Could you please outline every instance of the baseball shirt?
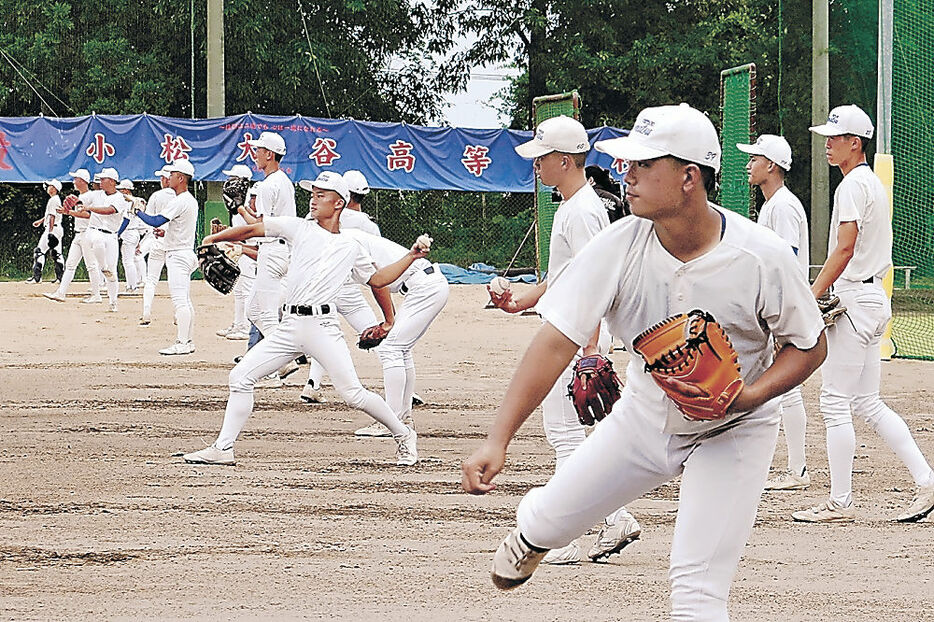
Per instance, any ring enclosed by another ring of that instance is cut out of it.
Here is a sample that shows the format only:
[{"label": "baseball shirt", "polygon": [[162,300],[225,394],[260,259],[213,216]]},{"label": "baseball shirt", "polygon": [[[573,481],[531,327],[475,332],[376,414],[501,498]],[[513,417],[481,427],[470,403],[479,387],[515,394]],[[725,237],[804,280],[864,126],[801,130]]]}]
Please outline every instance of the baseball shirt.
[{"label": "baseball shirt", "polygon": [[[62,215],[56,211],[62,208],[62,202],[59,196],[57,194],[48,198],[44,216],[44,229],[50,232],[62,230]],[[54,217],[54,225],[51,229],[48,224],[50,216]]]},{"label": "baseball shirt", "polygon": [[[386,266],[400,260],[408,253],[408,249],[390,240],[370,234],[358,229],[349,229],[341,233],[360,243],[363,248],[372,258],[377,266]],[[400,288],[412,275],[429,267],[431,263],[423,257],[414,261],[410,267],[397,279],[388,286],[393,293],[398,292]]]},{"label": "baseball shirt", "polygon": [[89,220],[89,227],[103,231],[107,233],[116,234],[122,224],[125,212],[128,206],[128,202],[123,194],[117,191],[109,195],[100,190],[100,194],[96,197],[96,201],[92,205],[95,207],[112,207],[116,209],[115,213],[105,215],[91,212]]},{"label": "baseball shirt", "polygon": [[797,258],[804,275],[809,276],[809,250],[808,225],[805,212],[800,201],[784,184],[762,206],[757,222],[773,231],[793,248],[797,249]]},{"label": "baseball shirt", "polygon": [[165,230],[164,247],[167,252],[182,250],[194,250],[194,245],[198,214],[198,205],[196,200],[190,192],[186,191],[179,194],[172,199],[162,208],[161,215],[169,220],[162,228]]},{"label": "baseball shirt", "polygon": [[828,246],[828,256],[836,249],[839,224],[845,222],[857,222],[858,232],[853,256],[841,275],[841,279],[858,282],[873,277],[884,277],[892,264],[892,231],[887,192],[878,177],[866,163],[858,166],[845,176],[835,191]]},{"label": "baseball shirt", "polygon": [[552,283],[574,256],[600,231],[610,224],[603,202],[589,184],[585,184],[571,197],[561,202],[554,216],[550,239],[547,278]]},{"label": "baseball shirt", "polygon": [[372,221],[368,215],[360,211],[352,210],[345,207],[342,211],[340,215],[339,223],[341,230],[348,229],[357,229],[376,236],[380,236],[381,234],[378,226]]}]

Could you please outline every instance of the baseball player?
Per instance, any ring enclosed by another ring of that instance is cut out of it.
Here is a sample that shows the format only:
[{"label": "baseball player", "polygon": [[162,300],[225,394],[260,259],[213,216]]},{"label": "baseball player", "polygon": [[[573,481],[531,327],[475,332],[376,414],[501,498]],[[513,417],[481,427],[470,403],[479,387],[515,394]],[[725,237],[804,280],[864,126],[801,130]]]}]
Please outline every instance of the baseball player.
[{"label": "baseball player", "polygon": [[145,211],[146,201],[133,195],[134,185],[130,179],[122,179],[117,188],[133,206],[133,210],[128,210],[128,215],[124,219],[118,232],[118,238],[121,242],[121,256],[125,277],[127,293],[135,293],[139,286],[141,276],[145,267],[143,255],[138,252],[142,239],[151,230],[146,224],[134,216],[135,212]]},{"label": "baseball player", "polygon": [[123,194],[117,191],[116,186],[120,179],[115,168],[104,168],[100,174],[101,192],[94,203],[84,206],[90,213],[88,229],[85,235],[105,279],[109,303],[109,311],[116,312],[118,291],[117,270],[118,251],[117,232],[121,225],[129,203]]},{"label": "baseball player", "polygon": [[244,240],[255,237],[287,237],[292,247],[289,269],[290,276],[283,309],[283,318],[278,328],[249,350],[230,373],[230,394],[221,431],[216,441],[209,447],[184,456],[186,462],[229,465],[235,463],[233,444],[253,409],[253,387],[258,379],[277,370],[300,354],[319,360],[334,382],[334,386],[347,403],[366,412],[389,427],[397,444],[396,458],[399,465],[414,465],[417,461],[417,434],[400,421],[382,398],[364,388],[358,378],[336,314],[335,297],[349,274],[377,290],[394,282],[418,259],[424,257],[427,251],[417,245],[398,262],[379,270],[359,243],[348,236],[339,233],[339,213],[346,203],[347,189],[341,175],[324,171],[314,182],[311,201],[312,219],[269,216],[250,226],[229,228],[205,238],[204,243]]},{"label": "baseball player", "polygon": [[[234,317],[231,325],[227,328],[218,330],[216,334],[230,340],[249,340],[250,324],[247,318],[246,310],[250,294],[253,288],[256,274],[256,248],[244,245],[242,254],[237,262],[241,272],[233,289],[234,305]],[[252,181],[253,172],[248,166],[240,164],[234,166],[229,170],[221,171],[230,178],[240,178]],[[243,226],[247,224],[242,215],[238,214],[231,214],[231,226]],[[247,192],[246,203],[250,202],[252,195],[252,188]]]},{"label": "baseball player", "polygon": [[[151,312],[156,290],[165,262],[165,230],[157,227],[144,239],[145,244],[140,253],[147,255],[147,265],[143,293],[143,306],[139,325],[148,326],[151,322]],[[161,188],[152,194],[147,202],[145,213],[153,217],[160,214],[169,201],[176,197],[175,191],[169,187],[170,173],[164,167],[153,174],[159,179]]]},{"label": "baseball player", "polygon": [[62,215],[72,216],[74,220],[74,235],[67,255],[64,272],[60,283],[56,291],[42,294],[48,299],[59,302],[64,302],[79,263],[84,260],[91,286],[91,295],[81,301],[87,303],[98,303],[102,301],[99,291],[100,271],[96,259],[86,238],[85,233],[89,224],[89,212],[82,207],[94,201],[98,192],[90,188],[91,174],[85,169],[81,168],[69,174],[78,193],[78,203],[71,209],[62,208]]},{"label": "baseball player", "polygon": [[[531,490],[518,506],[518,525],[493,555],[493,582],[501,589],[511,589],[527,580],[548,549],[565,546],[607,512],[681,475],[679,503],[670,556],[671,616],[672,620],[726,621],[730,585],[753,523],[777,438],[779,397],[799,384],[819,366],[826,352],[822,317],[786,243],[766,229],[707,201],[720,163],[719,138],[707,116],[686,104],[643,109],[627,137],[595,143],[598,150],[631,162],[626,177],[628,201],[635,218],[624,218],[594,237],[550,286],[536,307],[546,322],[520,362],[486,441],[463,465],[463,487],[469,492],[482,495],[495,487],[490,480],[502,469],[508,442],[602,320],[631,351],[634,337],[671,315],[702,307],[721,323],[736,351],[746,384],[723,418],[709,421],[687,420],[646,370],[644,361],[634,356],[627,366],[625,389],[611,411],[544,487]],[[669,388],[685,397],[701,395],[696,386],[670,379]],[[783,345],[773,361],[772,339]]]},{"label": "baseball player", "polygon": [[914,522],[926,516],[934,507],[934,474],[903,419],[886,405],[879,396],[881,371],[880,342],[891,316],[891,304],[881,282],[892,267],[892,232],[888,197],[884,187],[867,163],[865,152],[875,130],[868,115],[854,104],[832,109],[825,124],[811,127],[810,131],[826,137],[825,149],[829,164],[839,168],[844,177],[835,190],[826,262],[811,287],[814,296],[820,296],[831,288],[847,311],[827,330],[828,356],[823,368],[820,407],[826,428],[826,441],[831,480],[830,498],[820,505],[793,513],[796,521],[836,523],[853,522],[856,514],[852,496],[852,468],[855,449],[855,435],[851,417],[858,414],[881,437],[908,469],[917,487],[917,494],[909,506],[894,518],[901,522]]},{"label": "baseball player", "polygon": [[[775,232],[792,247],[803,278],[808,279],[809,269],[809,246],[808,225],[805,212],[800,201],[784,184],[785,174],[791,169],[792,155],[790,146],[783,136],[763,134],[752,144],[736,144],[737,149],[751,155],[746,168],[750,184],[759,187],[765,199],[756,221]],[[779,476],[768,480],[765,490],[804,490],[810,485],[810,478],[806,468],[805,447],[806,413],[800,387],[796,387],[782,396],[781,405],[782,426],[784,430],[787,448],[787,470]]]},{"label": "baseball player", "polygon": [[190,295],[190,278],[197,265],[194,246],[198,214],[198,203],[189,190],[194,174],[194,167],[188,159],[180,159],[162,169],[169,174],[168,186],[176,195],[157,214],[151,216],[142,210],[135,213],[141,221],[154,228],[163,228],[165,232],[163,243],[170,295],[174,306],[177,329],[177,338],[174,344],[159,351],[163,355],[182,355],[192,353],[196,350],[192,341],[194,310]]},{"label": "baseball player", "polygon": [[[349,189],[349,200],[346,207],[340,212],[340,230],[344,232],[355,229],[377,236],[381,236],[379,228],[362,209],[362,200],[370,191],[368,182],[361,171],[351,170],[343,174],[343,178]],[[368,328],[378,323],[376,316],[356,283],[349,279],[341,289],[336,301],[338,311],[347,321],[358,335]],[[321,392],[324,370],[320,363],[312,359],[309,368],[309,375],[300,397],[306,403],[327,403]],[[377,421],[372,424],[358,430],[354,434],[361,436],[389,436],[389,430]],[[309,189],[311,182],[306,180],[302,188]],[[392,404],[387,394],[386,399]]]},{"label": "baseball player", "polygon": [[25,282],[40,284],[46,254],[50,252],[55,268],[56,281],[60,283],[64,270],[61,255],[61,248],[64,232],[61,220],[62,203],[59,194],[62,188],[61,182],[55,178],[44,183],[49,197],[43,217],[33,223],[34,228],[43,227],[43,231],[39,241],[34,251],[33,276]]},{"label": "baseball player", "polygon": [[[533,168],[543,184],[556,188],[563,198],[554,216],[550,240],[547,279],[516,300],[507,289],[501,296],[489,291],[494,305],[510,313],[518,313],[536,305],[549,286],[592,238],[609,225],[607,210],[587,179],[584,166],[590,146],[585,128],[577,121],[563,115],[543,121],[538,127],[534,139],[515,148],[519,155],[533,160]],[[543,421],[546,438],[556,453],[556,470],[560,470],[569,457],[586,438],[586,432],[567,394],[567,387],[571,380],[575,359],[597,353],[608,354],[610,339],[604,324],[600,324],[557,380],[542,402]],[[596,543],[587,555],[595,561],[620,551],[640,535],[641,527],[623,506],[606,516]],[[574,540],[551,551],[543,561],[549,564],[574,564],[581,560],[579,544]]]}]

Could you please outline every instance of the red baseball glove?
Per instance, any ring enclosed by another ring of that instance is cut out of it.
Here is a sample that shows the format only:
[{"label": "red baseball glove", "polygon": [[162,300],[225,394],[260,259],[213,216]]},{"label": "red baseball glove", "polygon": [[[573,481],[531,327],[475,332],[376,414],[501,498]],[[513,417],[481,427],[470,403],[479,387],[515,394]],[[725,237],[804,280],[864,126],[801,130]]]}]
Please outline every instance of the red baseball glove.
[{"label": "red baseball glove", "polygon": [[575,407],[581,424],[590,426],[603,419],[611,410],[614,404],[620,397],[621,393],[620,389],[621,383],[610,360],[598,354],[580,358],[574,366],[574,374],[572,382],[568,386],[568,395]]}]

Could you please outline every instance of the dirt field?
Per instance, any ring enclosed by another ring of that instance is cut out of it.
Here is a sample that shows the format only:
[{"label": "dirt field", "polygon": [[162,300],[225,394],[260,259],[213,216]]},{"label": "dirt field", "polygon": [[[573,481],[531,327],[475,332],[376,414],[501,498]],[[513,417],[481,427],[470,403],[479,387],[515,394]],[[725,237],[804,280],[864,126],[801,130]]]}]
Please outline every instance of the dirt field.
[{"label": "dirt field", "polygon": [[[38,295],[51,286],[0,283],[0,466],[0,617],[19,620],[152,618],[386,620],[661,620],[668,614],[667,561],[677,502],[677,481],[630,505],[643,527],[642,538],[608,563],[539,569],[529,584],[511,594],[497,593],[488,579],[492,551],[514,523],[514,510],[523,492],[548,480],[554,462],[535,415],[513,444],[498,492],[478,499],[460,492],[459,464],[484,435],[517,359],[540,322],[481,309],[487,296],[480,286],[453,286],[450,303],[416,350],[419,392],[429,403],[416,410],[421,463],[413,468],[394,467],[391,439],[355,439],[351,432],[369,419],[338,402],[309,407],[298,401],[302,371],[289,379],[294,387],[257,390],[257,409],[237,445],[238,466],[208,468],[184,464],[178,455],[213,441],[222,420],[228,370],[244,344],[215,338],[214,331],[230,323],[232,301],[195,282],[197,353],[184,357],[161,357],[156,351],[174,341],[170,302],[163,288],[156,302],[152,326],[138,327],[140,298],[121,298],[119,314],[105,314],[105,306],[50,302]],[[823,429],[816,407],[819,377],[806,383],[811,490],[763,496],[759,518],[733,586],[730,605],[733,620],[934,621],[934,522],[898,525],[888,521],[912,496],[908,473],[870,430],[858,422],[855,486],[859,516],[852,526],[818,526],[791,523],[789,513],[824,499],[829,485]],[[934,457],[933,364],[897,361],[883,365],[883,390],[889,404],[904,415],[926,455]],[[381,373],[375,356],[357,351],[354,355],[363,384],[381,392]],[[784,440],[781,436],[774,464],[785,466]],[[626,354],[615,353],[616,367],[622,370]]]}]

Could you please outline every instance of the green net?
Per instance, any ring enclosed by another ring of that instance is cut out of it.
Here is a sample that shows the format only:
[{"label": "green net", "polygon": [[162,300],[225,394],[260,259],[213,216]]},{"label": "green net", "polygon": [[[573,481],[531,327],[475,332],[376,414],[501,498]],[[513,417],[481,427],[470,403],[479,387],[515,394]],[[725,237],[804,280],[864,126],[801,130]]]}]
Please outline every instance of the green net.
[{"label": "green net", "polygon": [[[538,268],[540,276],[546,272],[549,258],[549,243],[554,215],[560,202],[555,201],[550,187],[542,185],[536,176],[535,206],[537,217],[536,245],[538,258]],[[563,115],[577,119],[579,115],[579,97],[576,91],[566,93],[540,97],[533,99],[533,116],[536,127],[544,120],[558,116]]]},{"label": "green net", "polygon": [[735,145],[739,143],[749,143],[754,136],[755,128],[755,64],[748,64],[721,71],[721,129],[722,153],[719,203],[724,207],[748,217],[754,216],[755,200],[754,190],[749,184],[745,168],[749,159],[748,155],[738,150]]},{"label": "green net", "polygon": [[893,339],[895,346],[894,357],[934,359],[934,182],[934,69],[934,17],[928,0],[897,0],[893,5],[891,149],[895,164],[893,218],[893,261],[896,267],[893,297]]}]

